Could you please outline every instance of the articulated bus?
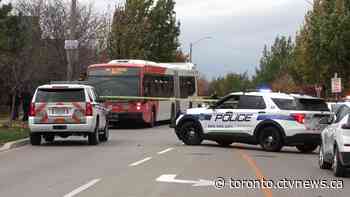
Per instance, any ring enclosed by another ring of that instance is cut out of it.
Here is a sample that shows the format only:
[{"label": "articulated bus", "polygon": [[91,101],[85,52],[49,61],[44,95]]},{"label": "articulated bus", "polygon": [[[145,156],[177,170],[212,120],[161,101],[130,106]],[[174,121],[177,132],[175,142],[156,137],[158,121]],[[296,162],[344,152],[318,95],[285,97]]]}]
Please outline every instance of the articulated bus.
[{"label": "articulated bus", "polygon": [[[141,60],[114,60],[106,64],[98,64],[89,66],[87,74],[88,80],[95,88],[99,96],[117,96],[171,98],[174,98],[175,81],[179,81],[180,95],[181,98],[197,97],[197,84],[198,72],[193,64],[189,63],[158,63]],[[145,123],[150,127],[154,126],[155,122],[169,120],[171,119],[174,102],[165,100],[130,100],[119,100],[107,101],[104,105],[111,110],[109,120],[112,124],[118,122],[130,120],[135,121],[141,121]],[[191,106],[190,102],[181,101],[180,105],[182,110],[189,108]]]}]

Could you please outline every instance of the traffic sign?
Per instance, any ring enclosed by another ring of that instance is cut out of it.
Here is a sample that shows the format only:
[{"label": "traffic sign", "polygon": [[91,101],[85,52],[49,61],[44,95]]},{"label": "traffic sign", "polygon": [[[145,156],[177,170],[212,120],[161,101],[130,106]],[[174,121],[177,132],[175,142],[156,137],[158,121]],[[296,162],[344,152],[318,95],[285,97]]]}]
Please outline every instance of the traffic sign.
[{"label": "traffic sign", "polygon": [[337,72],[334,77],[333,79],[332,77],[332,93],[341,93],[342,91],[342,82],[341,78],[338,78]]},{"label": "traffic sign", "polygon": [[77,49],[79,45],[79,41],[77,40],[65,40],[65,49],[68,50],[72,50]]}]

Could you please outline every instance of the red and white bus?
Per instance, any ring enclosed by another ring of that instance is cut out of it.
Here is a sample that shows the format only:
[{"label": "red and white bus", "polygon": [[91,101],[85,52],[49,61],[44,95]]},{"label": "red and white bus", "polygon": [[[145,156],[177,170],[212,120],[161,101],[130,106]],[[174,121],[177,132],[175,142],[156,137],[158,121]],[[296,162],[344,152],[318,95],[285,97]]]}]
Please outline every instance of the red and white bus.
[{"label": "red and white bus", "polygon": [[[189,63],[158,63],[141,60],[114,60],[106,64],[98,64],[89,66],[87,74],[88,80],[95,88],[99,96],[119,96],[142,97],[151,97],[174,98],[175,81],[179,81],[180,97],[185,98],[193,97],[197,96],[197,82],[198,72],[193,64]],[[111,110],[109,120],[113,123],[127,120],[140,121],[147,123],[152,128],[156,121],[161,121],[170,120],[172,115],[172,105],[174,105],[172,101],[138,100],[119,100],[106,102],[106,106]],[[190,107],[190,102],[181,102],[180,106],[182,110]]]}]

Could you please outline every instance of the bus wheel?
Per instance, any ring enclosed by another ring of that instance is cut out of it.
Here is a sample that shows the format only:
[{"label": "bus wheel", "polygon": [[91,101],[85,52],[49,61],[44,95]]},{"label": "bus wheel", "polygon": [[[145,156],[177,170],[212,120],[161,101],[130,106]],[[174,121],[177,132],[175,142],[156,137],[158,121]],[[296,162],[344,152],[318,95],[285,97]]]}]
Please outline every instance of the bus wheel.
[{"label": "bus wheel", "polygon": [[156,119],[155,114],[155,113],[153,110],[151,113],[151,119],[149,123],[146,125],[150,128],[153,128],[155,125],[156,120],[154,119]]}]

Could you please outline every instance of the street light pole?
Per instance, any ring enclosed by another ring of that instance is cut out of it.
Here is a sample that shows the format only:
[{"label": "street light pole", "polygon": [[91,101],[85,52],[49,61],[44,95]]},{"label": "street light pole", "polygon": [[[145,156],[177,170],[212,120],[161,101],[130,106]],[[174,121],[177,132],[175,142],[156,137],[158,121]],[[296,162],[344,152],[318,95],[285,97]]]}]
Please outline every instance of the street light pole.
[{"label": "street light pole", "polygon": [[193,46],[194,46],[200,42],[207,39],[212,39],[212,37],[208,36],[206,37],[204,37],[194,42],[191,42],[190,45],[190,61],[192,64],[193,56]]}]

